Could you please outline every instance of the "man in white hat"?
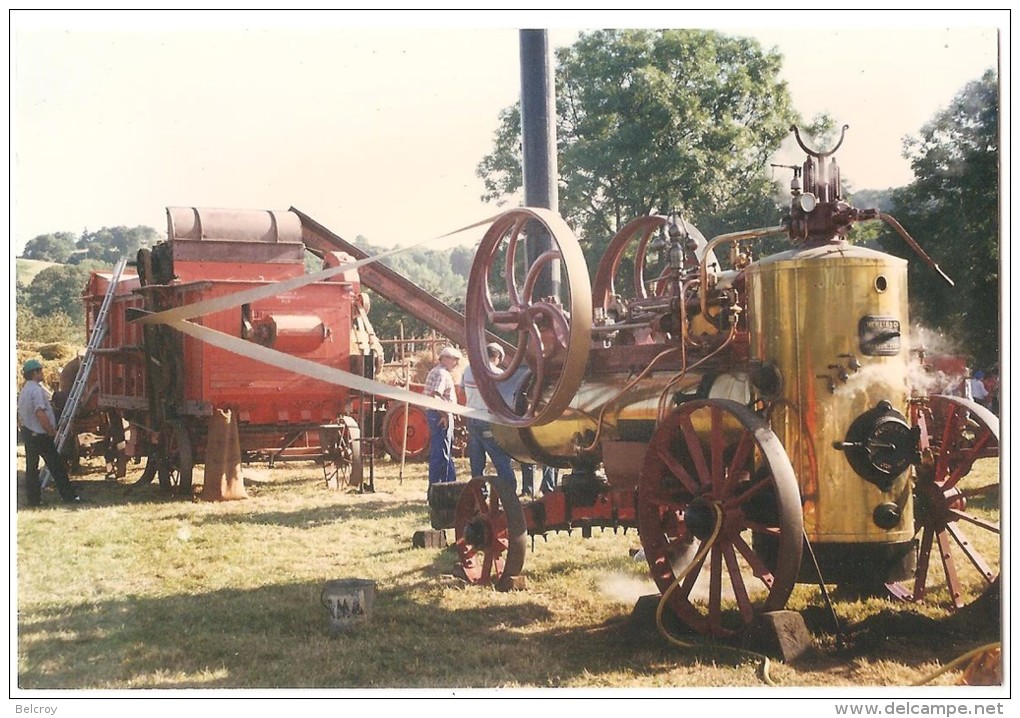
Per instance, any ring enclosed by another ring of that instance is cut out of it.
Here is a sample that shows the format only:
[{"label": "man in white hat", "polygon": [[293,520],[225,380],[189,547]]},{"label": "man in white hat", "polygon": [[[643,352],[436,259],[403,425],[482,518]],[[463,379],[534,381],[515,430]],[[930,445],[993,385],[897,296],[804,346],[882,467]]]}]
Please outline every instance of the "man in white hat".
[{"label": "man in white hat", "polygon": [[[455,468],[452,452],[454,426],[453,413],[427,408],[426,415],[430,432],[429,477],[429,484],[452,482],[456,481]],[[457,403],[456,387],[452,372],[458,365],[462,356],[459,350],[451,346],[447,346],[440,352],[438,364],[427,375],[423,394],[427,397],[432,397],[453,403]]]},{"label": "man in white hat", "polygon": [[[516,484],[516,478],[510,456],[495,442],[489,422],[469,417],[466,421],[468,433],[468,454],[472,477],[483,477],[488,456],[492,461],[498,477],[512,490]],[[473,376],[473,371],[470,366],[465,369],[461,382],[466,398],[466,405],[470,408],[486,411],[487,408]],[[486,345],[486,355],[489,368],[494,373],[501,372],[500,365],[505,355],[503,349],[498,343],[493,342]]]}]

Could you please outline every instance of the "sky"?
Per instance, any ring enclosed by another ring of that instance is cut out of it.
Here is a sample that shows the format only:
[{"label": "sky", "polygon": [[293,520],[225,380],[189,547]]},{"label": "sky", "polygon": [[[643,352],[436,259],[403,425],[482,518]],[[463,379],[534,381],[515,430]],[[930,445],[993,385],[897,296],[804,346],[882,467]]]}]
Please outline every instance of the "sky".
[{"label": "sky", "polygon": [[[813,12],[810,25],[795,26],[791,11],[611,13],[412,12],[404,13],[326,12],[13,12],[11,16],[11,236],[15,256],[37,234],[143,224],[165,232],[167,205],[282,210],[294,205],[346,239],[362,235],[377,246],[412,245],[495,214],[499,208],[482,203],[483,185],[474,170],[492,146],[500,111],[518,101],[520,88],[518,27],[546,27],[553,47],[573,43],[580,27],[705,27],[758,38],[764,47],[780,49],[795,108],[807,119],[824,110],[850,129],[838,157],[844,179],[860,190],[906,185],[913,176],[901,155],[903,138],[915,134],[967,83],[998,64],[1001,46],[1004,72],[1008,67],[1008,16],[1002,12]],[[803,153],[785,147],[774,161],[799,165]],[[461,235],[435,245],[470,244],[478,238]]]}]

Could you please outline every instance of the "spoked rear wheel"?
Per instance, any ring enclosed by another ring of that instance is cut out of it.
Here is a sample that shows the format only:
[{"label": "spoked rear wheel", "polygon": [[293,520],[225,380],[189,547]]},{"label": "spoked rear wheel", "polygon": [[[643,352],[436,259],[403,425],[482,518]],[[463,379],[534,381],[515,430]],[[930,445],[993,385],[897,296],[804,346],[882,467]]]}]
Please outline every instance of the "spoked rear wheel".
[{"label": "spoked rear wheel", "polygon": [[[912,406],[912,420],[921,433],[921,461],[917,470],[914,493],[915,530],[919,541],[916,573],[912,586],[893,584],[888,587],[897,597],[913,602],[931,601],[947,603],[961,609],[994,584],[999,574],[1000,540],[1000,472],[981,460],[999,457],[999,419],[987,409],[967,399],[948,396],[933,396]],[[941,572],[934,567],[941,562]]]},{"label": "spoked rear wheel", "polygon": [[360,429],[356,421],[351,416],[341,416],[337,423],[320,427],[319,431],[321,448],[324,456],[323,461],[324,474],[327,488],[339,489],[345,486],[353,488],[361,487],[363,479],[363,464],[361,454],[361,444]]},{"label": "spoked rear wheel", "polygon": [[[651,574],[671,610],[695,632],[728,639],[748,628],[759,612],[783,609],[795,584],[803,545],[803,520],[798,488],[790,461],[778,439],[763,419],[741,404],[723,399],[686,402],[658,425],[647,450],[638,489],[638,520],[640,537]],[[773,548],[767,555],[756,549],[760,537]]]}]

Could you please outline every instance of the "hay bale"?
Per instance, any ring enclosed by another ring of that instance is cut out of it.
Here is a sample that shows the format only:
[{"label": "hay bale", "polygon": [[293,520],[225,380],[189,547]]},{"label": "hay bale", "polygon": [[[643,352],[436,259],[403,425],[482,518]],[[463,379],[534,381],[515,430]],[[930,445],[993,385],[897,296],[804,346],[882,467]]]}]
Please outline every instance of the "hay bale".
[{"label": "hay bale", "polygon": [[[437,363],[438,352],[443,346],[438,344],[435,352],[429,349],[419,351],[406,357],[410,376],[410,384],[424,384],[428,373]],[[380,371],[376,378],[381,382],[399,386],[403,386],[408,377],[405,367],[397,364],[388,364]],[[466,360],[461,362],[454,372],[454,378],[458,383],[466,365]]]},{"label": "hay bale", "polygon": [[24,384],[21,374],[21,368],[28,359],[35,358],[40,360],[43,366],[43,381],[49,388],[54,390],[60,388],[60,376],[64,366],[72,361],[75,357],[84,355],[85,348],[78,345],[60,342],[45,343],[22,341],[17,341],[16,346],[16,363],[15,372],[18,380],[17,384],[19,388]]},{"label": "hay bale", "polygon": [[53,342],[44,344],[38,346],[38,352],[41,358],[46,360],[66,362],[76,356],[79,350],[78,346],[62,342]]}]

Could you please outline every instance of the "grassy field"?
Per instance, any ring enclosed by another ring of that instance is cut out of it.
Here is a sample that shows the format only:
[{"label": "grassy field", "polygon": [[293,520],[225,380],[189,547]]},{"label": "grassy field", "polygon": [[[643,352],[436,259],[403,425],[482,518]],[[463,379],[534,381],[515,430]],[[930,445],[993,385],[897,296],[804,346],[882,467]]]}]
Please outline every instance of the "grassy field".
[{"label": "grassy field", "polygon": [[57,265],[55,263],[21,258],[16,258],[16,281],[24,286],[28,286],[39,272],[48,267]]},{"label": "grassy field", "polygon": [[[409,465],[401,481],[396,463],[376,463],[374,493],[326,490],[320,467],[312,463],[246,466],[247,500],[219,503],[165,498],[155,485],[131,489],[141,467],[132,467],[126,480],[106,481],[98,463],[77,478],[88,504],[68,510],[47,492],[47,506],[17,512],[17,682],[25,690],[133,691],[137,689],[441,689],[764,688],[756,657],[691,637],[687,648],[670,644],[647,622],[632,617],[637,597],[656,593],[644,563],[629,556],[641,544],[635,532],[558,535],[536,540],[525,561],[528,590],[505,593],[464,585],[453,577],[454,549],[412,549],[412,533],[429,527],[424,464]],[[998,627],[966,622],[939,609],[898,604],[884,598],[835,601],[842,631],[836,634],[817,587],[798,586],[788,607],[801,612],[816,642],[810,654],[791,665],[772,664],[773,691],[910,686],[970,649],[998,638]],[[377,594],[371,618],[349,634],[333,635],[320,597],[327,580],[361,578],[376,581]],[[959,670],[936,677],[934,685],[955,684]],[[994,478],[999,465],[995,461],[980,470]],[[196,467],[195,482],[201,484],[202,467]]]}]

